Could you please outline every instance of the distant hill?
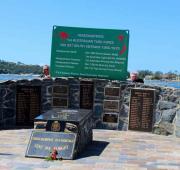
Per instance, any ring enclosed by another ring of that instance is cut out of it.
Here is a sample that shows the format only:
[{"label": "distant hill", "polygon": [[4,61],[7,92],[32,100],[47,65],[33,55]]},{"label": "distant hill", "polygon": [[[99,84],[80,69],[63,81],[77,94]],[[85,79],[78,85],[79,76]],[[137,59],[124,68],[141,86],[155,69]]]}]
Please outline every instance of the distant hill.
[{"label": "distant hill", "polygon": [[15,63],[13,62],[9,62],[1,60],[0,61],[0,74],[32,74],[30,73],[35,74],[41,74],[42,72],[42,67],[38,65],[27,65],[23,63],[19,62]]}]

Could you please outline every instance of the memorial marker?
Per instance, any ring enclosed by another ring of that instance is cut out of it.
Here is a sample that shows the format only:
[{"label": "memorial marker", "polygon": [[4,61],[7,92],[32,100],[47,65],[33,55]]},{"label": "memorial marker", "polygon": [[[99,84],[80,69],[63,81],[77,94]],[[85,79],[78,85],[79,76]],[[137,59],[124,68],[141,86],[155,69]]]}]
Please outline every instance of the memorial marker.
[{"label": "memorial marker", "polygon": [[127,76],[128,47],[129,45],[129,30],[102,29],[86,28],[68,27],[58,26],[54,26],[53,29],[52,41],[51,56],[51,77],[87,77],[104,79],[119,80],[126,80]]},{"label": "memorial marker", "polygon": [[104,111],[110,111],[119,112],[119,104],[120,106],[119,100],[104,100],[103,103],[103,107]]},{"label": "memorial marker", "polygon": [[92,109],[93,107],[93,97],[94,87],[93,82],[86,81],[82,81],[80,85],[80,108],[85,109]]},{"label": "memorial marker", "polygon": [[130,107],[129,120],[129,130],[134,130],[141,131],[150,132],[152,131],[153,121],[154,106],[155,100],[155,90],[153,89],[147,89],[133,88],[135,89],[131,89]]},{"label": "memorial marker", "polygon": [[59,97],[53,97],[52,104],[53,107],[62,108],[68,108],[68,99],[67,98]]},{"label": "memorial marker", "polygon": [[54,94],[59,95],[68,95],[68,86],[66,85],[55,85],[57,86],[53,86],[53,95],[56,95]]},{"label": "memorial marker", "polygon": [[74,149],[76,141],[76,134],[74,133],[69,133],[55,132],[37,131],[33,131],[31,135],[30,139],[26,152],[25,156],[28,157],[32,157],[45,158],[49,157],[50,153],[53,149],[54,148],[57,150],[58,154],[57,153],[57,158],[69,159],[73,159],[74,155]]},{"label": "memorial marker", "polygon": [[104,96],[107,97],[120,97],[120,88],[118,87],[105,87],[104,92]]},{"label": "memorial marker", "polygon": [[26,126],[33,125],[34,121],[33,121],[35,117],[36,117],[40,114],[41,100],[41,87],[39,86],[17,86],[16,99],[16,125],[21,125]]},{"label": "memorial marker", "polygon": [[111,113],[107,112],[109,113],[104,113],[103,116],[103,122],[110,123],[116,123],[117,125],[118,121],[118,113],[112,113],[114,112]]}]

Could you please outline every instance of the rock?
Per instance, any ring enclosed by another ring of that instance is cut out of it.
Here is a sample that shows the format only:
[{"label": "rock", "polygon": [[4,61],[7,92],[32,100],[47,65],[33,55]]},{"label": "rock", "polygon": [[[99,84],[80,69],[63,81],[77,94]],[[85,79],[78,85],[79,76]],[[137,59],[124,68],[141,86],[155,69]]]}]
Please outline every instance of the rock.
[{"label": "rock", "polygon": [[180,128],[178,127],[176,127],[175,134],[175,136],[180,138]]},{"label": "rock", "polygon": [[179,108],[176,112],[176,117],[175,126],[180,128],[180,110]]},{"label": "rock", "polygon": [[161,112],[157,111],[155,113],[155,120],[153,121],[158,122],[159,122],[161,118],[161,114],[162,116]]},{"label": "rock", "polygon": [[169,110],[165,110],[162,112],[162,116],[161,121],[166,122],[172,123],[174,118],[176,114],[176,109],[167,109]]},{"label": "rock", "polygon": [[169,101],[172,102],[176,102],[177,98],[179,97],[175,95],[170,95],[168,98]]},{"label": "rock", "polygon": [[96,93],[95,96],[95,100],[103,100],[104,98],[104,93]]},{"label": "rock", "polygon": [[176,101],[176,103],[180,105],[180,99],[179,97]]},{"label": "rock", "polygon": [[171,109],[175,108],[177,105],[176,103],[165,101],[159,101],[158,106],[160,110],[164,110]]},{"label": "rock", "polygon": [[128,106],[125,104],[124,103],[120,112],[120,116],[124,117],[128,117],[129,111],[129,106]]},{"label": "rock", "polygon": [[175,90],[173,94],[180,97],[180,90]]},{"label": "rock", "polygon": [[119,120],[118,126],[118,130],[120,130],[127,131],[128,129],[128,118],[126,118],[120,117]]},{"label": "rock", "polygon": [[153,129],[153,133],[161,135],[172,135],[174,131],[174,125],[170,123],[166,122],[160,122],[160,123],[155,125]]},{"label": "rock", "polygon": [[101,115],[103,111],[103,104],[101,103],[95,103],[94,105],[93,112],[95,117],[101,117]]},{"label": "rock", "polygon": [[175,127],[175,136],[180,138],[180,107],[176,112],[176,116]]}]

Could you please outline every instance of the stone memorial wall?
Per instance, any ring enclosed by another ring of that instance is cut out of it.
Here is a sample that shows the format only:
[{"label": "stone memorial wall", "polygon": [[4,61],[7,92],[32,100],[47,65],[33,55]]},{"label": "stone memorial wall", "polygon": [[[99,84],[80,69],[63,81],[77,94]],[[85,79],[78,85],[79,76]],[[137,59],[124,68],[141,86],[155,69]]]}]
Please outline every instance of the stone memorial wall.
[{"label": "stone memorial wall", "polygon": [[[153,89],[155,97],[154,100],[154,114],[149,117],[148,111],[149,112],[153,109],[149,106],[152,104],[149,98],[141,99],[147,102],[143,106],[144,111],[142,111],[145,117],[147,116],[148,121],[143,126],[147,128],[140,127],[142,131],[151,131],[158,134],[171,135],[173,134],[180,137],[180,129],[179,122],[180,118],[179,114],[180,106],[180,94],[178,89],[166,88],[167,87],[150,86],[142,84],[134,84],[129,82],[125,82],[96,79],[61,78],[53,79],[42,79],[10,81],[2,82],[0,84],[0,129],[15,128],[17,125],[22,126],[26,126],[31,125],[33,119],[38,115],[52,109],[61,108],[81,109],[86,108],[93,110],[94,127],[99,128],[122,130],[126,130],[130,129],[139,130],[132,126],[132,121],[131,116],[136,113],[131,110],[133,103],[132,104],[133,96],[131,98],[131,89],[136,88]],[[115,128],[112,128],[112,123],[116,124]]]}]

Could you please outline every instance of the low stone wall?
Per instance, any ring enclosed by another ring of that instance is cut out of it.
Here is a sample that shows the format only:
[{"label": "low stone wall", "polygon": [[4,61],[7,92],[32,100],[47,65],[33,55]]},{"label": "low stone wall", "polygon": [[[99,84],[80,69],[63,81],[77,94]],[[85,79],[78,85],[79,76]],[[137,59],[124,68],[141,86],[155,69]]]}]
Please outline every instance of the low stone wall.
[{"label": "low stone wall", "polygon": [[[155,89],[156,93],[155,106],[156,106],[154,116],[153,133],[164,135],[175,135],[180,137],[180,90],[171,88],[152,86],[141,84],[135,84],[127,82],[118,82],[106,80],[98,80],[67,78],[56,78],[55,80],[49,79],[42,79],[44,80],[35,79],[30,81],[28,80],[8,81],[0,83],[0,128],[12,128],[16,127],[16,123],[17,119],[16,115],[17,111],[17,86],[25,86],[30,87],[39,86],[41,89],[41,97],[40,110],[39,115],[55,107],[53,103],[53,98],[63,99],[65,103],[67,100],[67,107],[63,106],[66,108],[78,109],[84,107],[84,102],[82,105],[82,93],[85,98],[83,102],[87,99],[90,92],[86,91],[82,92],[82,89],[81,83],[86,82],[87,86],[92,86],[91,89],[93,89],[92,94],[93,92],[92,109],[93,111],[94,125],[97,128],[101,128],[123,130],[128,130],[129,111],[130,93],[131,89],[136,87],[141,88],[148,88]],[[117,127],[113,128],[107,123],[103,123],[102,118],[103,114],[107,112],[103,106],[104,100],[114,100],[118,101],[119,105],[116,113],[118,117]],[[116,98],[104,96],[104,91],[105,87],[114,87],[120,89],[120,96]],[[64,94],[61,92],[54,92],[54,86],[61,86],[68,87],[68,93]]]}]

